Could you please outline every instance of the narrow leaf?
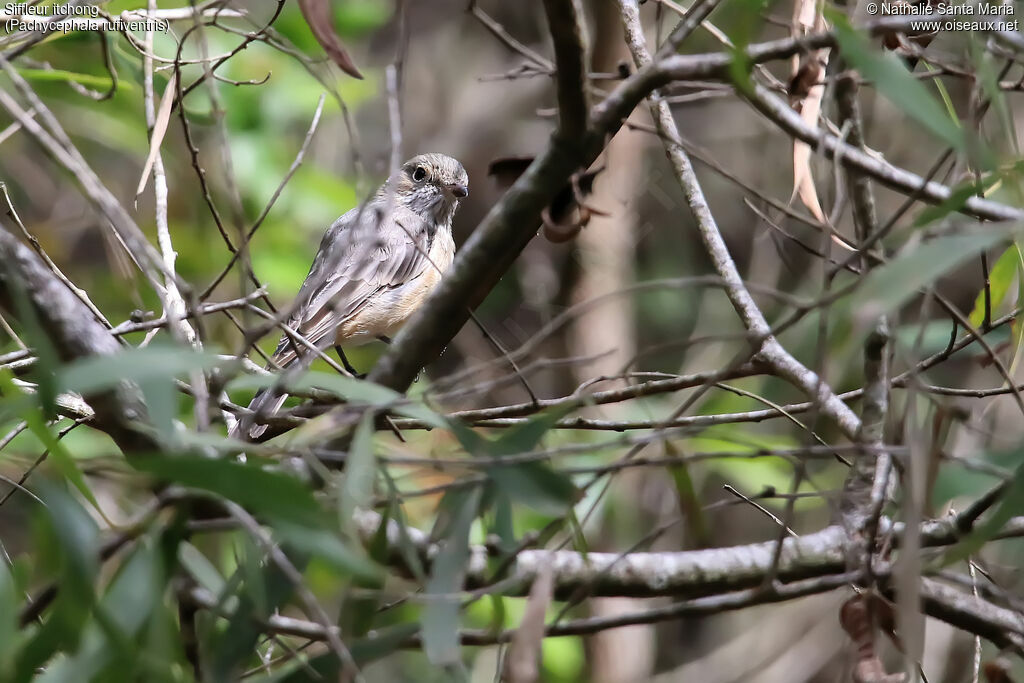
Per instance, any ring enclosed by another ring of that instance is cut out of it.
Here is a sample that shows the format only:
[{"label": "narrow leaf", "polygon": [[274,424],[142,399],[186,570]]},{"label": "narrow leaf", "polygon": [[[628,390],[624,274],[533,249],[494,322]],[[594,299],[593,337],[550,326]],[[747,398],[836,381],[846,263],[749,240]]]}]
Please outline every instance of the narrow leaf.
[{"label": "narrow leaf", "polygon": [[362,75],[357,68],[335,32],[331,15],[331,3],[327,0],[299,0],[298,4],[302,13],[314,36],[327,53],[330,58],[346,73],[357,79],[363,79]]},{"label": "narrow leaf", "polygon": [[176,83],[177,73],[173,71],[161,98],[150,141],[150,147],[135,194],[136,198],[143,194],[168,126],[176,91]]},{"label": "narrow leaf", "polygon": [[459,636],[460,620],[460,599],[456,592],[461,590],[469,556],[469,531],[479,508],[480,498],[479,488],[463,496],[450,528],[442,549],[435,559],[426,591],[429,600],[423,609],[420,620],[422,628],[424,650],[429,660],[436,665],[457,665],[460,661],[461,653]]},{"label": "narrow leaf", "polygon": [[345,464],[344,479],[338,503],[342,525],[350,525],[354,512],[358,508],[368,506],[373,497],[375,477],[377,468],[373,450],[372,437],[374,433],[374,411],[366,411],[357,427],[349,448]]},{"label": "narrow leaf", "polygon": [[224,363],[223,358],[211,353],[198,352],[189,348],[165,345],[151,345],[146,347],[126,349],[115,354],[104,356],[93,356],[76,361],[60,369],[58,373],[58,385],[61,391],[71,391],[86,395],[104,391],[117,387],[123,381],[141,382],[157,378],[165,379],[180,377],[194,370],[203,370],[215,367]]},{"label": "narrow leaf", "polygon": [[[350,403],[385,408],[399,414],[422,421],[437,429],[447,426],[442,418],[424,405],[416,402],[393,390],[375,383],[330,373],[308,371],[297,377],[289,379],[281,385],[281,377],[272,375],[248,375],[237,378],[228,383],[228,390],[256,390],[278,385],[285,391],[301,391],[320,390],[328,393],[332,393]],[[317,422],[318,417],[303,427]]]},{"label": "narrow leaf", "polygon": [[956,150],[965,152],[966,142],[963,130],[949,117],[941,104],[931,95],[926,86],[912,76],[900,59],[894,54],[873,49],[864,38],[851,27],[845,17],[836,12],[830,17],[834,20],[837,39],[844,58],[867,79],[873,81],[876,88],[907,115]]},{"label": "narrow leaf", "polygon": [[851,302],[851,309],[858,323],[867,323],[897,308],[916,294],[919,289],[931,283],[963,262],[1007,237],[1005,230],[989,229],[985,232],[968,235],[959,235],[937,238],[900,255],[881,267],[875,269],[864,279],[864,283],[854,295]]},{"label": "narrow leaf", "polygon": [[[992,312],[996,311],[1006,297],[1017,273],[1019,258],[1019,249],[1015,243],[1005,251],[991,268],[989,274],[989,299]],[[984,324],[986,291],[983,287],[976,297],[974,305],[969,317],[970,323],[977,328]]]},{"label": "narrow leaf", "polygon": [[318,525],[321,519],[320,508],[307,487],[294,477],[269,471],[253,465],[189,455],[174,456],[134,456],[130,462],[135,468],[173,482],[215,493],[269,518],[302,525]]}]

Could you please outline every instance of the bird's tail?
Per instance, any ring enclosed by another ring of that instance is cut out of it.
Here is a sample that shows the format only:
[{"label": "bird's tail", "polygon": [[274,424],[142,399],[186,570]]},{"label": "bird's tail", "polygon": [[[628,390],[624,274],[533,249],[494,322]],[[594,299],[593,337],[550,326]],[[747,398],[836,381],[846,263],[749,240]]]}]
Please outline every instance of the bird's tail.
[{"label": "bird's tail", "polygon": [[260,437],[267,429],[268,425],[255,423],[262,419],[274,415],[281,409],[287,398],[287,394],[285,394],[267,389],[260,389],[248,405],[249,410],[253,411],[255,417],[251,418],[244,417],[238,420],[231,432],[232,438],[242,438],[242,427],[247,426],[245,437],[249,440],[254,440]]}]

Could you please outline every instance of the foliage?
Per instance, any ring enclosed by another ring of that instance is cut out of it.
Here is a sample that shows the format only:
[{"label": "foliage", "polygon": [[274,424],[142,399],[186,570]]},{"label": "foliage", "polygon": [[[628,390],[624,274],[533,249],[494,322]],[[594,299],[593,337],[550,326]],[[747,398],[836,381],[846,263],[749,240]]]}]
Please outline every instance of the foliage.
[{"label": "foliage", "polygon": [[[0,681],[217,680],[387,680],[490,680],[511,670],[500,658],[540,656],[544,681],[594,679],[604,596],[672,598],[646,615],[634,602],[629,615],[640,624],[714,613],[737,643],[746,628],[723,613],[785,598],[804,581],[821,581],[810,593],[837,589],[835,552],[853,559],[854,535],[791,568],[773,551],[785,537],[812,538],[849,510],[859,464],[891,455],[903,494],[873,510],[870,564],[852,581],[887,606],[898,577],[950,578],[1017,618],[1019,545],[995,541],[1024,533],[1021,400],[1016,380],[1024,336],[1016,319],[1024,294],[1019,222],[972,224],[980,206],[1016,212],[1021,164],[1006,76],[989,45],[966,44],[962,64],[918,68],[835,11],[832,47],[872,92],[872,102],[922,148],[948,150],[964,177],[936,177],[944,194],[925,207],[899,208],[911,191],[891,178],[920,160],[899,147],[874,174],[846,165],[839,152],[814,177],[835,196],[835,224],[823,225],[773,197],[793,190],[747,148],[732,160],[765,187],[742,190],[763,221],[728,211],[740,192],[701,177],[733,251],[715,251],[711,227],[681,210],[702,188],[658,166],[628,187],[574,192],[582,230],[578,245],[530,245],[516,275],[498,284],[479,310],[483,339],[469,328],[408,392],[337,373],[327,360],[273,374],[253,370],[278,339],[275,325],[305,275],[324,227],[366,197],[387,173],[386,148],[434,108],[455,127],[469,168],[505,153],[489,119],[519,125],[517,106],[496,113],[483,70],[507,65],[504,81],[551,73],[539,53],[550,48],[530,12],[511,3],[494,11],[530,43],[524,47],[476,5],[460,17],[429,17],[412,3],[346,2],[277,3],[220,17],[209,7],[172,64],[191,19],[173,19],[174,31],[154,34],[154,105],[181,75],[160,153],[171,200],[162,209],[152,188],[133,198],[153,134],[145,123],[146,68],[139,42],[117,32],[58,31],[36,43],[25,33],[0,38],[11,67],[0,88],[26,102],[31,89],[154,246],[165,212],[175,265],[132,262],[81,174],[42,154],[26,131],[42,110],[18,119],[6,105],[0,171],[6,202],[2,230],[31,234],[58,274],[81,288],[122,347],[100,356],[50,326],[48,313],[73,314],[9,277],[14,260],[0,265],[5,337],[0,373]],[[724,49],[697,32],[679,51],[713,50],[705,75],[743,111],[776,76],[752,57],[773,34],[762,3],[740,0],[722,20]],[[291,396],[256,444],[232,434],[226,424],[242,416],[255,391]],[[454,64],[463,80],[421,82],[423,56],[468,26],[474,31]],[[1019,634],[937,605],[929,614],[1019,654]],[[627,252],[628,276],[607,264],[608,291],[583,288],[588,256],[611,242]],[[556,633],[526,655],[503,649],[532,607]],[[877,195],[878,225],[859,225],[864,199],[845,174],[885,181],[899,196]],[[463,207],[461,215],[503,217],[509,202],[560,189],[531,187]],[[586,96],[649,85],[644,69],[611,80],[598,65]],[[627,218],[619,192],[640,192],[629,249],[609,231]],[[674,667],[705,656],[696,637],[657,656]],[[525,596],[558,552],[554,596]],[[356,368],[370,369],[383,351],[376,345],[344,350]],[[889,377],[864,358],[884,326]],[[774,354],[741,297],[746,295],[788,357]],[[180,291],[188,319],[162,321],[169,291]],[[867,418],[883,393],[878,441],[864,444]],[[389,94],[385,69],[395,51],[402,96]],[[827,398],[836,394],[863,429],[849,430]],[[517,61],[475,43],[479,34],[511,48]],[[832,230],[854,245],[871,238],[864,255],[836,246]],[[598,35],[619,40],[622,19],[615,13]],[[917,555],[904,549],[922,538],[943,550]],[[112,0],[106,14],[138,9],[137,1]],[[93,310],[75,293],[76,310],[95,324]],[[765,623],[792,628],[785,617],[763,611]],[[948,511],[957,527],[945,536],[936,531]],[[404,128],[389,131],[391,110],[402,111]],[[637,153],[625,175],[647,169]],[[220,59],[215,80],[200,62]],[[710,115],[692,130],[717,131]],[[698,578],[679,586],[690,561]],[[670,157],[682,147],[663,134]],[[613,348],[590,356],[596,339]],[[980,124],[989,106],[998,126]]]}]

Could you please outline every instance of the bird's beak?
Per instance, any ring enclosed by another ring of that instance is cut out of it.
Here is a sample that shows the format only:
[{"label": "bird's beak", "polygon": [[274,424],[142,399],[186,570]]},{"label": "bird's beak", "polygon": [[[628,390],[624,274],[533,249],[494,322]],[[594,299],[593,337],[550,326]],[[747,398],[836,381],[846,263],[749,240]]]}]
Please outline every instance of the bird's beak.
[{"label": "bird's beak", "polygon": [[467,197],[469,193],[467,185],[457,184],[450,184],[446,186],[447,191],[453,196],[460,199]]}]

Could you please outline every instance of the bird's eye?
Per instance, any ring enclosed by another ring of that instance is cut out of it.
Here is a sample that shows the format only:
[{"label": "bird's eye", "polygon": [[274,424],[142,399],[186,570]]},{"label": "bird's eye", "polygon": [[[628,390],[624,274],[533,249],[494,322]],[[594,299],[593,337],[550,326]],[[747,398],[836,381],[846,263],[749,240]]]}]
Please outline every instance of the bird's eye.
[{"label": "bird's eye", "polygon": [[417,166],[414,170],[412,175],[412,179],[418,182],[423,181],[426,177],[427,173],[425,169],[421,166]]}]

